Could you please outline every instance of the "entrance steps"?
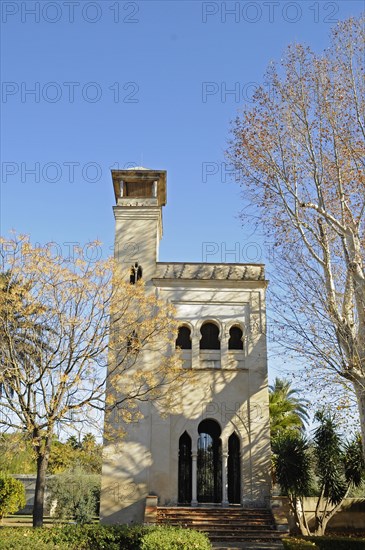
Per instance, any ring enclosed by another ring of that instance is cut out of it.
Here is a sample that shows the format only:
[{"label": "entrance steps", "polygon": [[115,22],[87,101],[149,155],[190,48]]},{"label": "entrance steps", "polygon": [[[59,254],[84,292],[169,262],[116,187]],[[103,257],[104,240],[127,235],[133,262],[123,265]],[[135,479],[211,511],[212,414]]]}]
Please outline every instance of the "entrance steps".
[{"label": "entrance steps", "polygon": [[215,547],[222,549],[253,548],[257,549],[266,548],[282,548],[280,535],[276,529],[271,510],[263,508],[243,508],[231,507],[227,508],[189,507],[157,507],[157,523],[161,525],[171,525],[194,529],[205,532]]}]

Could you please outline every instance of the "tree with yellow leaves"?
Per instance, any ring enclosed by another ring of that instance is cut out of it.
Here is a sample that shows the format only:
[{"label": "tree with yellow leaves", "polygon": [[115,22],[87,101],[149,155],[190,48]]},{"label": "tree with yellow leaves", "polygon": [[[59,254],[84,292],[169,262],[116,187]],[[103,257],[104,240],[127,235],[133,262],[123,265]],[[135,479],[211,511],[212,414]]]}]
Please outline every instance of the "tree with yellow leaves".
[{"label": "tree with yellow leaves", "polygon": [[333,29],[331,44],[321,55],[300,44],[290,45],[279,64],[270,64],[266,77],[266,84],[257,90],[252,105],[238,116],[233,127],[233,137],[228,156],[238,171],[247,201],[259,209],[260,218],[273,239],[273,256],[277,271],[277,298],[275,302],[284,334],[281,341],[303,357],[317,371],[331,373],[326,385],[330,391],[331,374],[351,384],[356,394],[365,457],[365,160],[365,20],[364,15],[338,23]]},{"label": "tree with yellow leaves", "polygon": [[[0,427],[4,430],[21,430],[26,433],[32,444],[37,460],[37,475],[33,519],[34,527],[43,525],[43,515],[45,480],[53,436],[57,429],[101,425],[104,412],[109,415],[116,410],[121,418],[126,421],[137,414],[139,401],[168,399],[170,385],[182,375],[181,363],[177,355],[173,353],[177,327],[172,306],[151,293],[147,293],[142,282],[130,286],[129,279],[112,259],[87,262],[80,253],[72,260],[52,255],[49,250],[33,247],[24,235],[0,241],[1,280],[0,291]],[[152,348],[158,359],[151,368],[143,368],[137,359]]]}]

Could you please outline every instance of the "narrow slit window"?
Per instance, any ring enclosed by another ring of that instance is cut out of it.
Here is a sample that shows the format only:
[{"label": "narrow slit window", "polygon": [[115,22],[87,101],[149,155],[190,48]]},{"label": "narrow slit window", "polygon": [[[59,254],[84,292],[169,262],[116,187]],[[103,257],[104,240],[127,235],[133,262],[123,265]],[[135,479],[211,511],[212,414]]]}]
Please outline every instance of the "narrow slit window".
[{"label": "narrow slit window", "polygon": [[131,267],[130,276],[130,284],[134,284],[142,278],[143,270],[142,272],[142,267],[136,262],[134,266]]}]

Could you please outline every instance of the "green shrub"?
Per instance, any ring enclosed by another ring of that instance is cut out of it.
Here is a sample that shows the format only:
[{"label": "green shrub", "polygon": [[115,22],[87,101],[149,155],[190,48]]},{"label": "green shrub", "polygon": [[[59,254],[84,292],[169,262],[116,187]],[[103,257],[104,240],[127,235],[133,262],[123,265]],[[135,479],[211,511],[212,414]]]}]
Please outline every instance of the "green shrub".
[{"label": "green shrub", "polygon": [[18,527],[10,527],[0,529],[0,550],[57,550],[68,550],[70,548],[66,542],[62,543],[54,543],[51,538],[48,538],[45,531],[53,531],[53,529],[37,529]]},{"label": "green shrub", "polygon": [[131,550],[139,550],[141,537],[146,533],[147,528],[142,526],[108,526],[96,524],[92,525],[67,525],[48,527],[37,529],[18,527],[9,527],[0,529],[0,550],[46,550]]},{"label": "green shrub", "polygon": [[124,525],[108,525],[93,524],[95,525],[71,526],[65,526],[61,533],[62,539],[58,539],[62,541],[67,538],[70,547],[74,550],[84,549],[89,550],[118,550],[122,549],[128,550],[139,550],[139,543],[142,536],[146,531],[145,527],[139,525],[131,527]]},{"label": "green shrub", "polygon": [[309,541],[303,539],[293,538],[287,538],[282,540],[283,544],[285,550],[308,550],[317,548],[315,544]]},{"label": "green shrub", "polygon": [[49,493],[48,503],[56,502],[55,515],[58,519],[72,518],[79,524],[90,523],[97,510],[97,505],[100,495],[100,476],[96,475],[86,475],[80,468],[75,470],[62,473],[51,478],[47,485]]},{"label": "green shrub", "polygon": [[0,475],[0,522],[5,515],[15,513],[26,505],[25,493],[25,489],[23,484],[18,480],[8,475],[1,472]]},{"label": "green shrub", "polygon": [[210,550],[212,547],[207,536],[203,533],[192,530],[173,527],[153,527],[142,537],[140,549],[143,550]]},{"label": "green shrub", "polygon": [[324,550],[365,550],[365,539],[361,539],[346,537],[332,537],[327,536],[323,537],[310,538],[309,540],[313,541],[319,549]]},{"label": "green shrub", "polygon": [[9,527],[0,529],[0,550],[128,550],[210,550],[211,546],[207,536],[201,533],[186,529],[169,527],[121,526],[98,525],[67,525],[41,528],[37,529],[18,527]]},{"label": "green shrub", "polygon": [[365,539],[361,539],[346,537],[314,537],[303,539],[305,538],[296,538],[292,537],[290,538],[283,539],[283,543],[285,550],[307,550],[316,548],[323,550],[365,550]]}]

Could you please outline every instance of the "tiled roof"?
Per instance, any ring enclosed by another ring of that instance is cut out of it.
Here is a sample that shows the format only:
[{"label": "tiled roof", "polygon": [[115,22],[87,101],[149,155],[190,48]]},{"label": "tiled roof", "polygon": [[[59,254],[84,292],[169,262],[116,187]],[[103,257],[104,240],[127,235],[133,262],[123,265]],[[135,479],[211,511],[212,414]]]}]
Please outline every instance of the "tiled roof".
[{"label": "tiled roof", "polygon": [[167,279],[195,279],[208,280],[212,279],[219,280],[244,280],[261,281],[265,280],[264,265],[234,264],[212,264],[202,263],[198,264],[192,263],[157,263],[157,269],[156,278]]}]

